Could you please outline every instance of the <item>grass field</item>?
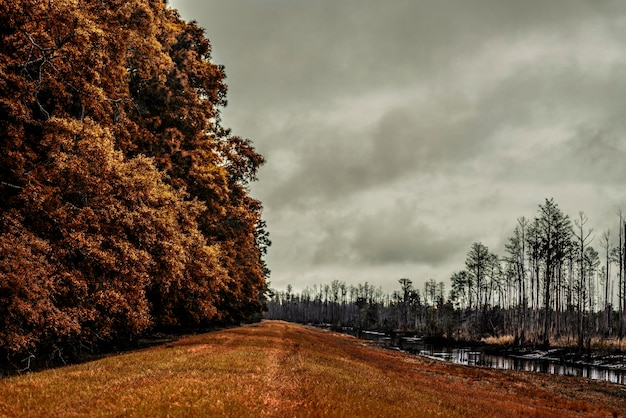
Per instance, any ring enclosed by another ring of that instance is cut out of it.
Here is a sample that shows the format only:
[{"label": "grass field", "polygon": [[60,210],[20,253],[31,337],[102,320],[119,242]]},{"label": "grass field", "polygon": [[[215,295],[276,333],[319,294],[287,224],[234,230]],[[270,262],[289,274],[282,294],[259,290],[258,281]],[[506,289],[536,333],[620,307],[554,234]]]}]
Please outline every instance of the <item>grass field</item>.
[{"label": "grass field", "polygon": [[438,416],[446,417],[529,416],[552,417],[583,416],[626,416],[626,387],[578,378],[486,369],[450,364],[377,348],[351,337],[278,321],[266,321],[258,324],[190,337],[165,345],[82,364],[0,380],[0,417],[72,417],[117,416],[179,417],[212,416],[254,417],[259,416],[294,417],[307,416],[425,417]]}]

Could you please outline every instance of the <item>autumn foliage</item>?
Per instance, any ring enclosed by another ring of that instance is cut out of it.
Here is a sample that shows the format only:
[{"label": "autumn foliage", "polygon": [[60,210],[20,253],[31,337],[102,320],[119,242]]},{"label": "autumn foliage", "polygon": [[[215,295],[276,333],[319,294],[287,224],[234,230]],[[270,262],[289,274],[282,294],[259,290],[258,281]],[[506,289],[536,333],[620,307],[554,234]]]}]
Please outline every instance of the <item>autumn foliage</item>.
[{"label": "autumn foliage", "polygon": [[219,107],[225,105],[224,70],[210,60],[210,45],[200,26],[185,22],[161,0],[17,0],[0,2],[0,224],[0,355],[7,360],[29,352],[39,358],[71,356],[82,350],[120,341],[132,341],[147,330],[186,328],[245,319],[259,311],[267,273],[262,257],[268,242],[261,215],[261,204],[249,196],[248,188],[263,160],[248,141],[232,135],[220,125]]}]

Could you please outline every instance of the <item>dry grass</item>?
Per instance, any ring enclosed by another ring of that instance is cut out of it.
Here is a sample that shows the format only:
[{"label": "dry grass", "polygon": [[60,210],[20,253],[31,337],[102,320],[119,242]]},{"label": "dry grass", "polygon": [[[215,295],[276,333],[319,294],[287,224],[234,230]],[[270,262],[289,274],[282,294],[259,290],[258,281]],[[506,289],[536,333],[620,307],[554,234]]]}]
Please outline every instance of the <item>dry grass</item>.
[{"label": "dry grass", "polygon": [[503,335],[505,336],[495,337],[490,337],[484,338],[480,341],[486,343],[484,344],[495,345],[500,345],[502,346],[507,345],[511,345],[515,342],[515,337],[512,335]]},{"label": "dry grass", "polygon": [[600,350],[607,350],[615,352],[626,352],[626,339],[612,338],[600,338],[596,337],[591,339],[591,349]]},{"label": "dry grass", "polygon": [[[591,339],[590,344],[592,350],[603,352],[626,352],[626,338],[621,339],[615,338],[603,338],[595,337]],[[482,338],[481,342],[489,345],[500,346],[512,345],[516,338],[512,335],[504,335],[497,337],[490,337]],[[550,347],[569,348],[576,348],[578,342],[576,338],[569,335],[568,337],[550,338]]]},{"label": "dry grass", "polygon": [[558,337],[560,338],[552,337],[550,339],[550,346],[552,347],[569,348],[575,348],[577,345],[577,340],[575,337],[569,336],[565,336],[567,337]]},{"label": "dry grass", "polygon": [[[590,346],[592,350],[600,351],[619,352],[626,352],[626,338],[620,339],[615,337],[611,338],[607,338],[593,337],[590,342]],[[578,340],[574,337],[562,337],[560,338],[551,338],[550,341],[551,346],[555,347],[572,348],[577,347]],[[585,346],[587,346],[587,342],[585,340]]]},{"label": "dry grass", "polygon": [[354,338],[282,322],[268,321],[259,324],[187,338],[175,343],[79,365],[0,380],[0,416],[19,417],[163,416],[180,417],[207,416],[337,416],[341,417],[366,416],[443,416],[447,417],[526,416],[562,417],[569,416],[618,416],[626,405],[626,392],[622,386],[573,378],[475,368],[414,357],[369,346]]}]

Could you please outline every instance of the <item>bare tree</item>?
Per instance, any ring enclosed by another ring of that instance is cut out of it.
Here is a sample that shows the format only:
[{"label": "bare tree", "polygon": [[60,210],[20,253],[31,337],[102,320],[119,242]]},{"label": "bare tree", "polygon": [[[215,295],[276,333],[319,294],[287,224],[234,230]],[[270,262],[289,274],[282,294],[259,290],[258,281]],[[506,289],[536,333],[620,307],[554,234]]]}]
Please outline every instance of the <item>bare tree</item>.
[{"label": "bare tree", "polygon": [[509,242],[505,246],[508,256],[504,259],[511,265],[516,278],[517,286],[517,323],[515,329],[515,340],[517,344],[523,344],[525,337],[524,333],[525,323],[525,317],[527,305],[526,284],[526,237],[528,221],[525,217],[520,217],[514,231],[513,236],[509,238]]},{"label": "bare tree", "polygon": [[584,230],[588,220],[587,216],[581,211],[577,220],[574,221],[575,227],[573,231],[576,244],[577,261],[579,262],[579,278],[576,287],[577,291],[578,335],[578,345],[579,349],[583,349],[584,337],[584,316],[587,288],[585,285],[586,277],[585,251],[589,246],[594,237],[592,235],[593,229]]},{"label": "bare tree", "polygon": [[476,311],[479,311],[483,303],[483,288],[484,290],[488,266],[490,253],[488,248],[480,242],[472,244],[470,251],[467,256],[465,264],[468,272],[472,279],[470,282],[469,292],[470,298],[470,309],[472,302],[472,290],[476,297]]},{"label": "bare tree", "polygon": [[605,321],[604,328],[607,335],[611,333],[611,320],[612,304],[609,298],[610,282],[610,267],[612,247],[610,240],[610,229],[603,232],[600,246],[605,249],[605,265],[603,270],[604,292],[604,303]]}]

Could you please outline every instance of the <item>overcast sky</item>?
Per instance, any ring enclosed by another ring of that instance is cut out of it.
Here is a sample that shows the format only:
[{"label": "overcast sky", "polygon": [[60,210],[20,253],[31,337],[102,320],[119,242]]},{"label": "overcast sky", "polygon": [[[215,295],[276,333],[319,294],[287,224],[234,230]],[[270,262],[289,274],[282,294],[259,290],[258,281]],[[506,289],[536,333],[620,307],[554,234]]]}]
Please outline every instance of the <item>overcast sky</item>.
[{"label": "overcast sky", "polygon": [[237,135],[251,139],[267,160],[251,193],[262,202],[273,244],[268,255],[271,286],[281,290],[291,283],[295,290],[337,279],[353,284],[367,281],[388,291],[399,289],[398,278],[409,277],[419,289],[430,278],[449,284],[450,274],[461,269],[472,242],[481,242],[500,254],[520,215],[533,218],[540,203],[551,197],[573,219],[583,210],[597,234],[594,243],[598,250],[602,231],[610,227],[617,236],[617,207],[625,208],[626,150],[626,1],[527,0],[387,1],[371,0],[170,0],[170,6],[179,10],[185,20],[197,20],[213,44],[213,61],[226,66],[229,105],[222,112],[224,124]]}]

